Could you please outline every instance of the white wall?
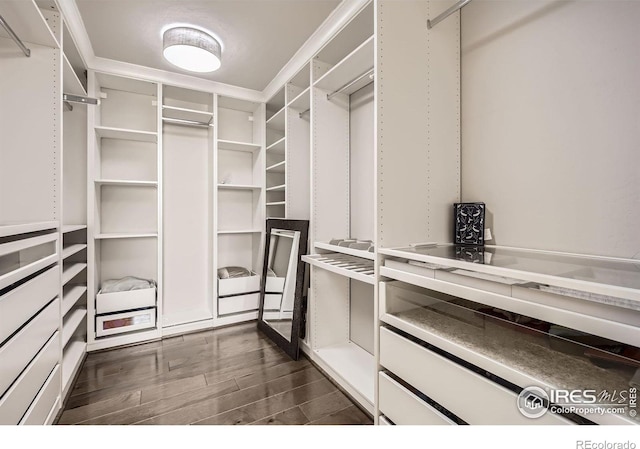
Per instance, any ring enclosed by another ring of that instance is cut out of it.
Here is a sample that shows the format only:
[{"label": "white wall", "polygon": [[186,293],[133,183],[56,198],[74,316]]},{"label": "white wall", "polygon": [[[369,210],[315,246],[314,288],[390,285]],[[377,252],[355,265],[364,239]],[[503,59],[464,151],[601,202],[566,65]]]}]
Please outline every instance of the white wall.
[{"label": "white wall", "polygon": [[640,1],[587,1],[565,2],[533,1],[474,1],[462,10],[462,200],[486,202],[496,244],[633,258],[640,252],[640,235],[637,224],[640,217],[640,88],[640,59],[637,52],[640,39]]}]

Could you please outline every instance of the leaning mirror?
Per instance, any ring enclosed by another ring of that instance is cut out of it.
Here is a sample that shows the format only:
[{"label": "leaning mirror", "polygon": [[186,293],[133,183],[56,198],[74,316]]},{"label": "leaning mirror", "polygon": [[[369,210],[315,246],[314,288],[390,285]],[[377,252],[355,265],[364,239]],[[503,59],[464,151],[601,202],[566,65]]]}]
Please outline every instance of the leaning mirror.
[{"label": "leaning mirror", "polygon": [[292,220],[268,219],[266,229],[265,255],[261,282],[260,303],[258,322],[258,327],[293,359],[297,361],[299,354],[299,338],[302,319],[302,298],[305,266],[300,257],[307,252],[308,227],[309,222],[305,220]]}]

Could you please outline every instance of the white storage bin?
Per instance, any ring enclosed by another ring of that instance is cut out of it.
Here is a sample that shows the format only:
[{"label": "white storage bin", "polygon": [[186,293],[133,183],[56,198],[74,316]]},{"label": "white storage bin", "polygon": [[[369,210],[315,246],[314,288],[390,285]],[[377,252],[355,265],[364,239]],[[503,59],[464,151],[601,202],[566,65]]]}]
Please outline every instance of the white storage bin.
[{"label": "white storage bin", "polygon": [[218,300],[218,315],[224,315],[254,311],[259,308],[260,293],[252,293],[252,294],[232,296],[228,297],[220,297]]},{"label": "white storage bin", "polygon": [[156,305],[156,288],[141,289],[121,292],[103,293],[99,292],[96,297],[96,313],[99,314],[111,313],[129,310],[153,307]]},{"label": "white storage bin", "polygon": [[236,295],[247,293],[258,292],[260,289],[260,276],[256,274],[255,275],[243,277],[223,279],[218,279],[218,297]]},{"label": "white storage bin", "polygon": [[99,337],[111,335],[156,327],[156,308],[140,310],[114,314],[110,315],[96,317],[96,335]]}]

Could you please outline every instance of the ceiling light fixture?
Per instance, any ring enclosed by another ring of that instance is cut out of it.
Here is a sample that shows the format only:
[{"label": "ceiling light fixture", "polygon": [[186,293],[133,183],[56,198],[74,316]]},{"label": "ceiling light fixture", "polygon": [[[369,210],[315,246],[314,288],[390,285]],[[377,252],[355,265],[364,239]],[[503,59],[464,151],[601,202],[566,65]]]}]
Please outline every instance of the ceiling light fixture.
[{"label": "ceiling light fixture", "polygon": [[216,39],[206,32],[197,29],[186,27],[178,27],[167,29],[163,34],[163,54],[166,60],[178,67],[189,71],[202,73],[216,71],[221,65],[221,45]]}]

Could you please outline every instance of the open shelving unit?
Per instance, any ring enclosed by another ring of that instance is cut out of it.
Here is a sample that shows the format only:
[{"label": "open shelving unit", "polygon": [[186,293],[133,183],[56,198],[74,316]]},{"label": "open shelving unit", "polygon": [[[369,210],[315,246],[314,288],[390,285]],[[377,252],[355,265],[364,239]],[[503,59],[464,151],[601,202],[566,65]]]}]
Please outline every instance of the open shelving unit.
[{"label": "open shelving unit", "polygon": [[126,332],[100,337],[95,327],[97,322],[96,298],[104,281],[132,276],[157,282],[156,317],[160,317],[162,309],[162,290],[161,265],[162,255],[161,184],[162,156],[158,150],[162,140],[160,133],[163,110],[157,106],[162,97],[161,86],[153,82],[91,71],[88,80],[90,95],[101,99],[100,105],[89,109],[89,123],[93,124],[89,131],[89,187],[90,191],[89,228],[93,231],[88,239],[89,266],[87,292],[88,349],[93,350],[141,341],[160,335],[160,328],[156,321],[151,330]]},{"label": "open shelving unit", "polygon": [[[257,318],[259,279],[261,272],[265,222],[265,135],[264,124],[267,117],[272,118],[264,104],[245,101],[218,95],[216,99],[215,138],[216,143],[215,160],[215,206],[217,218],[214,227],[214,254],[213,275],[214,279],[215,317],[217,323],[228,324]],[[219,279],[218,269],[234,266],[242,267],[253,273],[237,282],[233,279]],[[270,122],[275,123],[277,117]]]}]

